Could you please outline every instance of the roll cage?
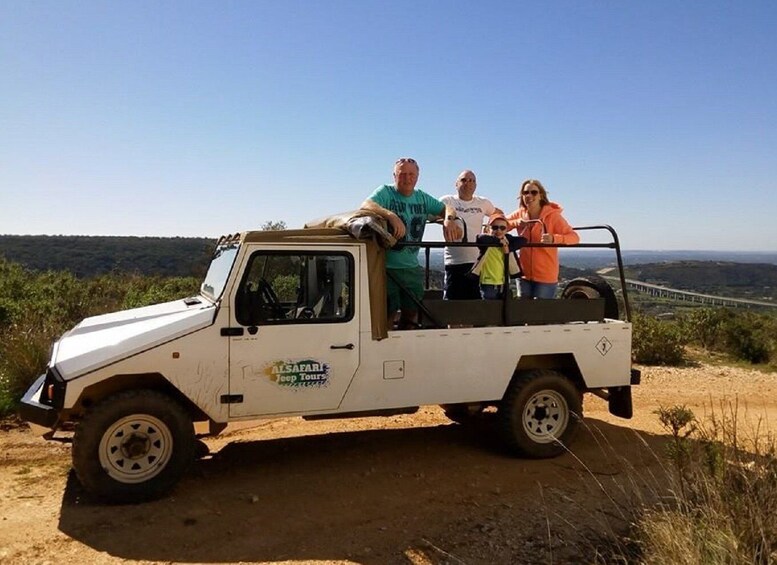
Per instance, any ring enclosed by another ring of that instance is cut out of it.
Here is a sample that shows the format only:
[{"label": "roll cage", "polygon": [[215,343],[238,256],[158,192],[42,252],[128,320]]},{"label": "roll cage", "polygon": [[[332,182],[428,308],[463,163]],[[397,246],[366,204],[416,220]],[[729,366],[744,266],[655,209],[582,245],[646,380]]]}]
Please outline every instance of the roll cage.
[{"label": "roll cage", "polygon": [[[595,298],[588,300],[563,299],[545,300],[513,300],[509,287],[509,280],[505,280],[505,291],[501,300],[442,300],[439,292],[430,288],[431,250],[449,247],[499,247],[499,243],[481,244],[470,242],[400,242],[395,245],[395,250],[409,246],[424,248],[424,282],[425,294],[423,300],[419,300],[387,270],[387,276],[417,304],[420,314],[419,327],[444,328],[455,326],[510,326],[514,325],[604,321],[605,300],[614,300],[614,296]],[[555,244],[525,243],[520,247],[562,247],[566,249],[584,248],[613,249],[615,253],[620,283],[625,322],[631,321],[631,310],[628,296],[621,250],[617,233],[610,225],[574,226],[575,231],[599,231],[608,233],[612,240],[602,243]]]}]

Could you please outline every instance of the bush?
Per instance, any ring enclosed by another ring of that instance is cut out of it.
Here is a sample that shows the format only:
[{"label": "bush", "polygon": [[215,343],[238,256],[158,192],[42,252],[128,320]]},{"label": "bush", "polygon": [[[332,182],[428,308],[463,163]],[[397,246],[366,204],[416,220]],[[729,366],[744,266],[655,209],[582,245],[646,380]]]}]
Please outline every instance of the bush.
[{"label": "bush", "polygon": [[700,345],[708,351],[715,351],[729,355],[733,359],[746,361],[750,363],[768,363],[775,358],[777,347],[774,336],[777,335],[777,320],[772,316],[748,311],[744,312],[725,309],[703,308],[682,316],[681,325],[689,340]]},{"label": "bush", "polygon": [[670,365],[674,366],[683,364],[686,360],[685,347],[687,341],[678,323],[668,320],[658,320],[653,317],[640,314],[635,314],[633,318],[633,338],[632,351],[635,362],[650,365]]},{"label": "bush", "polygon": [[727,352],[739,359],[753,363],[767,363],[772,359],[775,349],[775,342],[774,337],[777,326],[772,319],[748,312],[731,319],[726,328],[726,348]]},{"label": "bush", "polygon": [[199,280],[189,277],[144,277],[136,275],[131,278],[122,303],[122,309],[128,309],[166,302],[188,296],[197,295]]},{"label": "bush", "polygon": [[193,278],[169,277],[146,277],[138,275],[114,274],[87,279],[80,279],[67,272],[50,272],[36,273],[0,258],[0,416],[12,411],[27,388],[46,369],[51,344],[67,330],[85,318],[102,313],[168,301],[196,294],[199,282]]},{"label": "bush", "polygon": [[11,325],[6,331],[0,333],[1,342],[0,349],[0,417],[13,410],[24,392],[37,377],[45,371],[48,361],[48,354],[52,341],[57,338],[58,333],[48,332],[44,329],[22,323]]},{"label": "bush", "polygon": [[721,308],[700,308],[683,315],[680,319],[680,324],[689,341],[697,343],[706,350],[722,350],[726,340],[726,327],[733,314],[729,310]]}]

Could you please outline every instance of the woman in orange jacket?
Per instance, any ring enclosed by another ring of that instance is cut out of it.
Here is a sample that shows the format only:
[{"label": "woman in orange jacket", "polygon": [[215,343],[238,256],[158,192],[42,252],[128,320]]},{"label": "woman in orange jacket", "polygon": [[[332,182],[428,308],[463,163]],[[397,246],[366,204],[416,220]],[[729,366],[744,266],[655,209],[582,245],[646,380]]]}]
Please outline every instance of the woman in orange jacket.
[{"label": "woman in orange jacket", "polygon": [[[575,244],[579,242],[579,236],[562,216],[562,206],[548,200],[547,192],[542,184],[537,179],[528,179],[522,183],[519,195],[519,208],[506,216],[510,228],[516,229],[518,235],[526,238],[529,243],[564,244]],[[520,263],[522,274],[520,281],[520,298],[554,298],[558,284],[559,264],[557,247],[524,247],[520,253]]]}]

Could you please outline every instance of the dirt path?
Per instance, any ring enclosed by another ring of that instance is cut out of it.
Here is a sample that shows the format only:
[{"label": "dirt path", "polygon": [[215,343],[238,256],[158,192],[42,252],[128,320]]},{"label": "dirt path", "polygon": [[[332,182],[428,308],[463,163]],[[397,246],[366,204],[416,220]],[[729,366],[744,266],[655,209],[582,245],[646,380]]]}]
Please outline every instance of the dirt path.
[{"label": "dirt path", "polygon": [[125,506],[102,506],[88,499],[69,471],[70,445],[47,442],[20,428],[0,430],[0,563],[219,563],[260,562],[393,564],[398,563],[574,563],[582,551],[591,551],[597,535],[622,526],[627,517],[620,503],[634,488],[659,483],[662,470],[657,457],[665,440],[653,410],[662,405],[687,404],[699,415],[711,405],[738,400],[741,412],[754,422],[760,416],[777,423],[777,375],[706,365],[697,368],[675,369],[643,368],[643,384],[635,389],[635,418],[628,422],[609,416],[601,399],[586,399],[587,426],[578,437],[573,452],[553,460],[537,461],[510,458],[502,452],[488,420],[474,430],[450,423],[438,409],[425,409],[415,415],[381,419],[305,422],[299,419],[273,421],[249,428],[230,429],[221,437],[207,440],[213,454],[199,462],[169,497],[153,503]]}]

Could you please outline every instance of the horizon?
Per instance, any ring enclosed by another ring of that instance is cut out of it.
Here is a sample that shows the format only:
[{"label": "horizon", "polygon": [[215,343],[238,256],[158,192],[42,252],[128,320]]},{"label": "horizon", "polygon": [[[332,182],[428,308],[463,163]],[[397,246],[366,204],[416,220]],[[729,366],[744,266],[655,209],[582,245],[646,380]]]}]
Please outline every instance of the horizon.
[{"label": "horizon", "polygon": [[514,208],[517,188],[524,178],[539,178],[572,225],[610,224],[619,228],[620,241],[631,249],[772,252],[777,248],[777,160],[777,75],[771,62],[777,57],[777,4],[758,0],[742,4],[716,0],[697,5],[664,1],[630,4],[583,4],[563,0],[547,5],[521,5],[495,0],[478,6],[456,1],[440,6],[401,0],[391,5],[333,0],[327,4],[255,2],[191,5],[45,0],[0,3],[0,124],[0,230],[9,233],[75,234],[127,237],[207,237],[281,220],[293,227],[326,214],[355,209],[379,184],[390,183],[393,161],[411,155],[421,164],[419,187],[435,197],[449,194],[461,169],[475,170],[479,192],[507,212]]},{"label": "horizon", "polygon": [[[765,250],[703,249],[629,249],[622,248],[621,253],[646,253],[655,254],[664,253],[676,255],[681,254],[701,254],[708,253],[719,254],[732,253],[740,255],[768,255],[777,257],[777,251]],[[121,235],[79,234],[12,234],[2,233],[0,237],[53,237],[110,238],[135,238],[140,239],[144,238],[165,239],[200,239],[217,240],[219,236],[214,237],[204,236],[166,236],[144,235]],[[611,253],[610,249],[602,248],[600,249],[587,249],[584,253]],[[568,254],[572,253],[574,248],[565,249],[560,247],[562,253]],[[442,254],[443,249],[430,249],[431,253]],[[424,241],[435,241],[425,238]]]}]

